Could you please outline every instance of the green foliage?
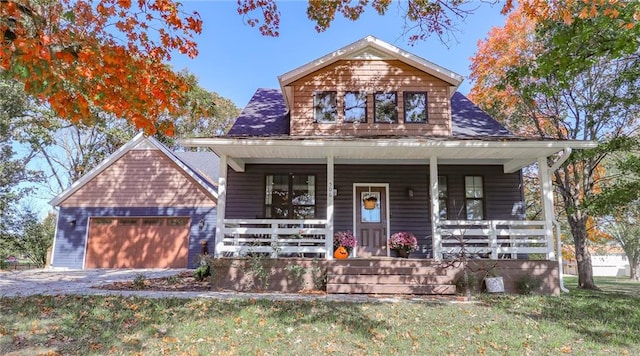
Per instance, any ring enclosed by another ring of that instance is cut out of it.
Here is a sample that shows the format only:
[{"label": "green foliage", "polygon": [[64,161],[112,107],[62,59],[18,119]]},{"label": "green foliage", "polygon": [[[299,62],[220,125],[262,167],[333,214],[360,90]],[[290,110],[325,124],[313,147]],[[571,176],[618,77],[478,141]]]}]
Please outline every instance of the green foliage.
[{"label": "green foliage", "polygon": [[311,273],[312,280],[313,282],[313,286],[315,290],[326,291],[327,283],[327,270],[323,268],[317,258],[314,258],[312,262]]},{"label": "green foliage", "polygon": [[205,264],[206,265],[201,265],[195,269],[194,274],[194,278],[198,281],[202,281],[206,278],[211,276],[211,270],[210,266]]},{"label": "green foliage", "polygon": [[299,285],[303,287],[304,287],[304,277],[307,272],[305,268],[303,266],[295,264],[292,264],[288,265],[284,268],[295,282]]},{"label": "green foliage", "polygon": [[463,274],[455,281],[456,288],[456,292],[462,294],[476,294],[480,289],[480,279],[477,275],[470,273],[465,270]]},{"label": "green foliage", "polygon": [[525,274],[518,280],[516,285],[517,289],[520,294],[527,295],[531,294],[536,291],[539,291],[542,285],[542,281],[540,278],[533,276],[529,274]]},{"label": "green foliage", "polygon": [[52,245],[55,232],[56,222],[57,215],[53,214],[49,214],[43,221],[39,221],[37,214],[28,208],[24,208],[11,222],[9,227],[10,233],[6,233],[0,244],[0,256],[3,249],[5,254],[11,254],[25,256],[31,263],[40,268],[44,267],[46,263],[47,251]]},{"label": "green foliage", "polygon": [[138,290],[142,290],[146,288],[146,280],[147,278],[145,274],[143,273],[137,273],[132,283],[134,288]]},{"label": "green foliage", "polygon": [[260,290],[266,290],[269,288],[271,277],[272,271],[271,264],[272,262],[270,257],[264,254],[260,253],[252,253],[248,255],[248,272],[252,274],[257,282],[255,286]]}]

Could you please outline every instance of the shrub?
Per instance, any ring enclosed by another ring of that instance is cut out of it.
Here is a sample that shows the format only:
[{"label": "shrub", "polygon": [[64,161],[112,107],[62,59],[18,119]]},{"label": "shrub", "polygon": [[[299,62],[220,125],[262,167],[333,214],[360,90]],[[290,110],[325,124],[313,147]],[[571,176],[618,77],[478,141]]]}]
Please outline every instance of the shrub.
[{"label": "shrub", "polygon": [[538,291],[542,285],[542,281],[541,278],[533,276],[529,274],[525,274],[518,280],[517,285],[517,289],[520,294],[527,295],[531,294],[535,291]]}]

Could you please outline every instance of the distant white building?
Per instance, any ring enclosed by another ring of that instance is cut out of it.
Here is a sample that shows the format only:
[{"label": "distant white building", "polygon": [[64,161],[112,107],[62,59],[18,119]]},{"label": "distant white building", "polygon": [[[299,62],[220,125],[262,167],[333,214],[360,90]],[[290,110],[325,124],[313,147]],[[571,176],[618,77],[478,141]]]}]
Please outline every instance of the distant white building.
[{"label": "distant white building", "polygon": [[[593,270],[593,275],[596,276],[621,277],[630,277],[630,265],[627,257],[621,247],[617,246],[608,246],[604,249],[607,251],[592,251],[591,259]],[[577,267],[575,259],[563,260],[563,273],[577,275]],[[604,252],[607,254],[602,254]]]}]

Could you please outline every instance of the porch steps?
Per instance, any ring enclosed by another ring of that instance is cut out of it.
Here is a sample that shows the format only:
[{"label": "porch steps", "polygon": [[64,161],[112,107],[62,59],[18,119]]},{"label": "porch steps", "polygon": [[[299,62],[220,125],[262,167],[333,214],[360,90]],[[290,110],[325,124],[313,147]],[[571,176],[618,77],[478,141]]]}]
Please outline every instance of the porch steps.
[{"label": "porch steps", "polygon": [[458,267],[430,260],[390,258],[358,259],[334,260],[327,270],[327,293],[334,294],[403,294],[426,295],[446,295],[455,294],[456,290],[455,281],[457,275],[460,271]]}]

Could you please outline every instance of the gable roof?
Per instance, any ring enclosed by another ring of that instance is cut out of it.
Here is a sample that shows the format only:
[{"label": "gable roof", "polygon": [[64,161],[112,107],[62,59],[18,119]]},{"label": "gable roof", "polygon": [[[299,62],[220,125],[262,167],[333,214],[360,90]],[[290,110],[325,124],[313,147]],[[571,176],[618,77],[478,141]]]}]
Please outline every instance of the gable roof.
[{"label": "gable roof", "polygon": [[226,136],[263,136],[288,135],[290,131],[288,110],[285,104],[283,96],[280,90],[273,89],[259,88],[255,93],[241,113]]},{"label": "gable roof", "polygon": [[[134,149],[157,149],[167,156],[171,160],[182,170],[191,177],[203,188],[210,193],[217,200],[217,194],[216,187],[209,181],[200,174],[191,165],[187,164],[177,157],[175,153],[171,151],[161,143],[152,137],[147,137],[141,132],[128,142],[79,179],[71,184],[68,188],[52,199],[49,203],[53,206],[58,206],[78,190],[109,167],[128,152]],[[217,156],[214,154],[210,154],[215,157],[217,162]]]},{"label": "gable roof", "polygon": [[[286,136],[290,135],[289,117],[287,109],[284,103],[284,97],[278,89],[262,89],[257,90],[226,136],[239,137],[261,137]],[[479,108],[461,93],[457,92],[451,97],[452,119],[452,138],[481,138],[486,139],[508,137],[515,136],[505,128],[501,124]]]},{"label": "gable roof", "polygon": [[284,94],[286,106],[291,108],[292,100],[289,84],[296,80],[330,65],[340,60],[353,59],[382,59],[387,60],[392,59],[401,61],[450,84],[450,93],[452,96],[463,80],[462,76],[452,71],[381,40],[373,36],[368,36],[328,54],[290,71],[278,77],[281,89]]},{"label": "gable roof", "polygon": [[496,120],[477,106],[463,94],[456,92],[451,99],[452,129],[452,136],[459,138],[470,137],[468,138],[491,137],[513,137],[514,135]]}]

